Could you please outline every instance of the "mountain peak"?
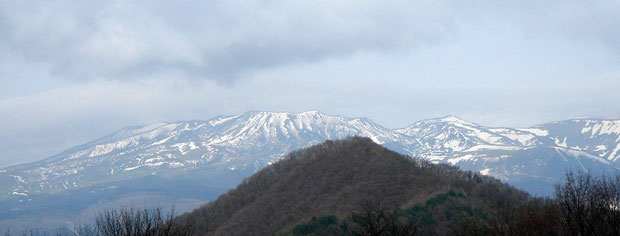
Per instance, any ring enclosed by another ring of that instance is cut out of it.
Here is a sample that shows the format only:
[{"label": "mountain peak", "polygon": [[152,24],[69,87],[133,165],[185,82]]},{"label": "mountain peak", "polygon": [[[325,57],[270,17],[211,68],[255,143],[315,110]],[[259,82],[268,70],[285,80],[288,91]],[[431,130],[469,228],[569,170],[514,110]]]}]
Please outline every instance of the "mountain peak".
[{"label": "mountain peak", "polygon": [[315,110],[309,110],[307,111],[295,113],[293,112],[287,112],[267,111],[249,111],[243,114],[254,115],[325,115],[319,111]]},{"label": "mountain peak", "polygon": [[472,124],[471,123],[458,117],[453,115],[448,115],[440,118],[439,119],[440,121],[447,122],[464,123]]},{"label": "mountain peak", "polygon": [[299,113],[298,114],[314,115],[322,115],[324,114],[316,110],[310,110],[308,111],[307,111]]},{"label": "mountain peak", "polygon": [[413,124],[414,126],[417,125],[425,125],[441,123],[447,123],[447,125],[451,125],[456,124],[459,126],[463,125],[470,126],[480,126],[474,123],[460,118],[454,115],[448,115],[441,117],[437,118],[433,118],[419,121]]},{"label": "mountain peak", "polygon": [[315,120],[321,120],[335,118],[340,118],[337,116],[329,116],[315,110],[308,111],[295,113],[293,112],[283,112],[261,111],[252,111],[244,113],[234,117],[237,117],[259,121],[259,119],[261,123],[279,123],[291,121],[296,120],[302,121]]}]

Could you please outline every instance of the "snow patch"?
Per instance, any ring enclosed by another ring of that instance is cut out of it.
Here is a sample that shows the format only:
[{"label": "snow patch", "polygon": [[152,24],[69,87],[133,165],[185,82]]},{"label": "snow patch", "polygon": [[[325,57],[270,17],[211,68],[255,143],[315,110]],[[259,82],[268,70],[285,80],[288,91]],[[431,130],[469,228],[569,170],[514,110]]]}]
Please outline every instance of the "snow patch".
[{"label": "snow patch", "polygon": [[607,149],[608,148],[604,145],[597,145],[593,151],[602,151]]},{"label": "snow patch", "polygon": [[446,122],[461,124],[474,125],[476,125],[468,121],[462,119],[453,115],[448,115],[448,116],[440,118],[439,121]]},{"label": "snow patch", "polygon": [[135,166],[133,167],[129,167],[124,169],[124,171],[130,171],[138,168],[142,166]]},{"label": "snow patch", "polygon": [[24,193],[14,192],[16,191],[12,192],[13,195],[28,196],[28,194]]},{"label": "snow patch", "polygon": [[114,143],[106,144],[96,145],[92,151],[90,152],[89,157],[92,157],[104,155],[113,152],[114,150],[126,148],[126,147],[135,142],[131,140],[122,140]]},{"label": "snow patch", "polygon": [[161,166],[166,164],[171,167],[174,168],[183,167],[186,165],[184,164],[176,161],[170,162],[161,161],[159,162],[151,163],[147,163],[140,165],[135,166],[133,167],[129,167],[124,169],[125,171],[129,171],[142,167],[152,167],[150,168]]},{"label": "snow patch", "polygon": [[487,169],[484,169],[480,171],[479,172],[483,175],[489,175],[491,170],[490,168],[485,168]]},{"label": "snow patch", "polygon": [[174,168],[183,167],[186,165],[180,162],[171,162],[167,164],[169,165],[169,166]]},{"label": "snow patch", "polygon": [[599,157],[586,152],[566,148],[556,147],[551,147],[557,150],[556,151],[571,155],[571,156],[576,157],[585,157],[599,162],[605,165],[611,165],[611,163],[609,161]]},{"label": "snow patch", "polygon": [[162,144],[166,142],[175,136],[171,136],[169,137],[168,137],[162,140],[156,142],[151,145],[153,146]]},{"label": "snow patch", "polygon": [[517,129],[519,130],[532,133],[538,136],[546,136],[550,133],[548,132],[550,131],[536,128],[525,128],[527,129],[520,128],[522,129]]},{"label": "snow patch", "polygon": [[198,146],[193,142],[188,142],[190,143],[178,143],[170,146],[172,147],[176,147],[183,155],[187,154],[189,150],[193,150],[201,148]]},{"label": "snow patch", "polygon": [[25,183],[25,180],[20,176],[14,175],[10,175],[13,177],[17,179],[19,181],[17,182]]},{"label": "snow patch", "polygon": [[537,136],[531,133],[518,133],[514,132],[516,133],[503,133],[499,134],[511,140],[517,141],[518,142],[525,146],[532,145],[531,141]]},{"label": "snow patch", "polygon": [[525,149],[523,147],[513,146],[508,146],[490,145],[476,145],[464,151],[465,152],[470,152],[484,150],[521,150]]},{"label": "snow patch", "polygon": [[467,161],[476,159],[475,158],[475,156],[470,154],[460,157],[456,158],[452,158],[446,161],[453,165],[462,161]]},{"label": "snow patch", "polygon": [[620,150],[620,144],[618,145],[617,145],[615,149],[611,152],[608,158],[608,160],[613,162],[617,161],[620,157],[620,153],[618,153]]},{"label": "snow patch", "polygon": [[448,148],[453,150],[456,151],[461,151],[465,148],[463,144],[462,146],[461,143],[458,139],[453,139],[448,141],[443,144],[444,148]]},{"label": "snow patch", "polygon": [[560,143],[559,139],[554,138],[554,141],[556,145],[561,147],[568,148],[568,147],[566,143],[567,137],[564,137],[563,141],[561,142]]}]

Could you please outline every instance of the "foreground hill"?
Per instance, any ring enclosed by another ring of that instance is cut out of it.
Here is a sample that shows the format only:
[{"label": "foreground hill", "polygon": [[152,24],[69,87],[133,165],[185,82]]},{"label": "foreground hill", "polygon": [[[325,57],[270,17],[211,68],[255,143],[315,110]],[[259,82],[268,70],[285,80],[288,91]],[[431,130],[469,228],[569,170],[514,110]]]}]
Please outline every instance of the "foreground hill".
[{"label": "foreground hill", "polygon": [[284,230],[298,222],[318,216],[330,215],[343,216],[357,209],[366,202],[373,201],[387,209],[398,208],[410,208],[439,197],[435,204],[422,213],[433,215],[427,217],[437,224],[436,230],[447,229],[457,218],[435,208],[439,205],[450,203],[445,212],[465,213],[470,212],[482,216],[500,204],[529,198],[526,193],[504,184],[493,178],[459,170],[458,168],[443,164],[433,164],[417,159],[412,159],[389,150],[373,142],[369,138],[356,138],[346,140],[330,141],[291,153],[282,160],[260,171],[241,183],[237,188],[221,196],[216,200],[180,217],[180,220],[188,222],[193,225],[197,234],[222,235],[266,235]]}]

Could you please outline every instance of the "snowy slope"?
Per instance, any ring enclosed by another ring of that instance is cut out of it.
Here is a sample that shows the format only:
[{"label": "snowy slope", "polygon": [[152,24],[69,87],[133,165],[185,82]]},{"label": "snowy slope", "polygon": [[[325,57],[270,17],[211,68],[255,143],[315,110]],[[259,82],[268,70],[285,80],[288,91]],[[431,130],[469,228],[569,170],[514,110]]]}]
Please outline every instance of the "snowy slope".
[{"label": "snowy slope", "polygon": [[[480,171],[510,182],[515,174],[537,176],[545,176],[534,171],[544,162],[539,159],[567,158],[566,168],[585,169],[590,167],[607,171],[610,166],[618,167],[620,156],[620,120],[580,119],[555,122],[524,129],[486,127],[451,116],[420,121],[401,129],[390,130],[363,118],[349,118],[326,115],[316,111],[298,113],[250,112],[234,116],[220,117],[205,121],[189,121],[153,124],[144,126],[126,128],[94,141],[71,149],[39,162],[7,168],[0,170],[0,199],[26,196],[39,193],[52,193],[99,184],[150,175],[174,175],[196,169],[208,171],[210,176],[217,173],[224,175],[236,170],[240,178],[276,161],[285,153],[329,139],[338,139],[354,135],[370,137],[375,142],[402,153],[436,162],[450,163],[475,171]],[[556,151],[542,151],[540,155],[532,154],[533,160],[513,157],[543,149]],[[522,163],[509,168],[503,162],[513,163],[517,159]],[[591,157],[583,160],[578,157]]]},{"label": "snowy slope", "polygon": [[[510,182],[513,174],[537,176],[545,176],[534,171],[544,162],[539,158],[563,158],[567,160],[567,168],[586,169],[590,167],[607,171],[610,166],[618,167],[620,156],[620,120],[579,119],[555,122],[524,129],[486,127],[451,116],[420,121],[401,129],[390,130],[363,118],[349,118],[326,115],[316,111],[299,113],[250,112],[234,116],[220,117],[205,121],[189,121],[153,124],[144,126],[125,128],[105,137],[71,149],[39,162],[7,168],[0,170],[0,199],[25,196],[40,193],[52,193],[99,184],[150,175],[174,175],[194,169],[208,170],[209,174],[219,173],[225,175],[230,171],[240,171],[239,175],[250,173],[278,160],[284,153],[330,139],[338,139],[354,135],[370,137],[375,142],[402,153],[436,162],[455,164],[474,171],[480,171]],[[543,149],[556,151],[542,151],[532,160],[513,157]],[[513,168],[507,168],[503,162],[513,163],[517,159],[522,163]],[[588,156],[584,161],[578,158]]]},{"label": "snowy slope", "polygon": [[618,165],[613,163],[620,155],[611,151],[618,147],[618,127],[616,121],[584,120],[575,120],[556,122],[524,129],[506,128],[495,128],[482,126],[466,121],[454,116],[448,116],[442,118],[423,120],[396,131],[418,139],[422,146],[410,155],[429,160],[436,163],[447,163],[495,177],[515,185],[536,194],[550,194],[552,185],[561,179],[567,170],[578,170],[589,171],[595,174],[612,173],[618,171]]},{"label": "snowy slope", "polygon": [[447,153],[484,149],[497,149],[516,148],[522,145],[519,141],[510,138],[500,133],[464,120],[454,116],[449,116],[441,118],[425,120],[417,122],[411,125],[401,129],[397,129],[394,131],[417,138],[421,143],[425,149]]},{"label": "snowy slope", "polygon": [[250,112],[235,116],[221,117],[206,121],[191,121],[167,123],[160,123],[138,127],[129,127],[102,138],[69,150],[40,162],[7,168],[0,171],[1,190],[5,193],[2,197],[23,196],[40,193],[52,193],[109,182],[149,175],[168,175],[185,172],[191,169],[209,169],[210,173],[217,172],[224,174],[231,170],[242,170],[251,173],[277,160],[285,153],[330,139],[339,139],[355,135],[369,137],[378,143],[404,147],[413,145],[406,136],[382,127],[367,119],[357,118],[353,119],[327,115],[314,111],[299,113]]},{"label": "snowy slope", "polygon": [[574,119],[564,121],[554,122],[537,126],[536,128],[549,132],[548,138],[542,140],[548,145],[559,146],[575,150],[579,150],[587,152],[607,160],[614,163],[620,167],[620,120],[598,119]]}]

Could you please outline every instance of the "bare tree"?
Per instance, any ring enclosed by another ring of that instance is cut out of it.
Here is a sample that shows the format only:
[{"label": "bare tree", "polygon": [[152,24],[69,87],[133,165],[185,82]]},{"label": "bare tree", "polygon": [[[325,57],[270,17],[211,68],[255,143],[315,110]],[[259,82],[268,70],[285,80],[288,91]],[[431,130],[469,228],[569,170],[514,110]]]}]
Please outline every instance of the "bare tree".
[{"label": "bare tree", "polygon": [[617,208],[620,201],[620,175],[610,178],[604,176],[599,178],[583,173],[575,173],[571,171],[566,174],[565,184],[556,186],[556,198],[558,203],[564,230],[565,228],[568,234],[575,235],[620,235],[620,209]]},{"label": "bare tree", "polygon": [[400,214],[396,211],[390,212],[379,203],[370,201],[365,201],[361,206],[361,210],[357,213],[353,213],[350,217],[352,224],[351,229],[355,232],[361,235],[375,236],[386,235],[414,235],[417,231],[417,226],[411,222],[403,222]]},{"label": "bare tree", "polygon": [[190,233],[188,225],[182,225],[179,221],[175,221],[173,210],[166,214],[162,212],[159,208],[153,210],[129,208],[130,209],[110,210],[106,210],[97,215],[94,225],[90,225],[81,226],[77,228],[74,234],[88,236],[150,236],[177,235],[179,236],[190,235]]}]

